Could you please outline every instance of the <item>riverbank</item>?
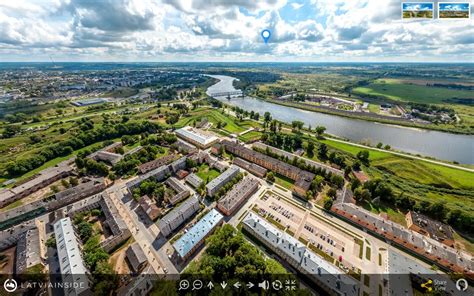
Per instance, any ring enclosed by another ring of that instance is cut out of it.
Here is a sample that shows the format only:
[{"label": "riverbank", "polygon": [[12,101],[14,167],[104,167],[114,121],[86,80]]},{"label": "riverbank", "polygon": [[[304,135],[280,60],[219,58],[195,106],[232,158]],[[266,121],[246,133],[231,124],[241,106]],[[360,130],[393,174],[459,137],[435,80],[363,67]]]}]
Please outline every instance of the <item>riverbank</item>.
[{"label": "riverbank", "polygon": [[455,134],[466,135],[474,135],[474,133],[469,133],[461,131],[443,127],[432,124],[419,124],[403,119],[392,118],[394,119],[373,116],[369,113],[365,116],[342,110],[329,110],[329,109],[316,106],[310,106],[306,104],[294,103],[287,101],[269,99],[258,97],[253,97],[256,99],[279,105],[295,108],[308,111],[315,112],[350,118],[372,122],[376,122],[398,126],[416,128],[443,132]]},{"label": "riverbank", "polygon": [[[354,143],[367,143],[371,146],[380,143],[391,146],[393,150],[401,151],[418,156],[444,160],[451,162],[471,165],[474,164],[474,156],[471,151],[474,144],[474,137],[471,135],[448,133],[441,131],[424,129],[411,126],[403,126],[387,123],[376,122],[301,109],[296,106],[289,106],[270,101],[248,97],[233,97],[230,101],[225,97],[216,97],[222,102],[249,111],[259,112],[261,116],[266,112],[271,113],[273,119],[291,124],[292,121],[302,121],[306,127],[324,126],[327,128],[326,132],[339,138],[348,140]],[[208,89],[207,93],[226,92],[232,92],[236,91],[232,83],[234,77],[218,75],[219,82]]]}]

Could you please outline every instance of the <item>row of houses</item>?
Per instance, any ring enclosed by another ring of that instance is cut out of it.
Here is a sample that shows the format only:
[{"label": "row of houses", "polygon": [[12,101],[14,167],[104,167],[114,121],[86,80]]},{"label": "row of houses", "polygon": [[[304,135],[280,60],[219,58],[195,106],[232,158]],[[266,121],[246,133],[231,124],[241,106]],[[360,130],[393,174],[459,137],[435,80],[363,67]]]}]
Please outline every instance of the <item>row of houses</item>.
[{"label": "row of houses", "polygon": [[106,185],[103,178],[92,178],[88,179],[76,186],[54,194],[28,204],[22,205],[12,209],[0,213],[0,229],[5,229],[26,220],[31,219],[45,212],[52,211],[68,205],[82,199],[82,198],[87,197],[102,191],[106,188]]},{"label": "row of houses", "polygon": [[359,296],[360,291],[360,284],[348,275],[344,274],[342,271],[313,252],[292,236],[278,229],[254,213],[250,212],[242,221],[242,226],[245,230],[271,250],[300,273],[303,274],[320,287],[324,289],[327,294],[332,295]]},{"label": "row of houses", "polygon": [[130,231],[118,212],[118,210],[107,193],[104,192],[90,198],[73,208],[68,213],[68,217],[73,217],[77,214],[95,209],[101,209],[105,217],[104,224],[110,229],[111,235],[100,243],[100,245],[107,253],[132,236]]},{"label": "row of houses", "polygon": [[351,203],[337,203],[330,210],[344,220],[361,228],[386,241],[390,241],[399,247],[411,254],[420,257],[429,262],[436,265],[445,270],[457,273],[462,273],[468,278],[473,279],[474,261],[472,255],[465,252],[457,250],[429,237],[408,229],[397,223],[386,220],[382,217],[370,212]]},{"label": "row of houses", "polygon": [[289,178],[295,181],[293,188],[294,193],[300,196],[305,196],[307,191],[308,191],[315,176],[314,174],[303,170],[297,167],[264,154],[245,147],[237,143],[226,140],[222,141],[225,150],[246,160]]},{"label": "row of houses", "polygon": [[302,161],[308,166],[314,166],[312,167],[323,169],[334,174],[336,174],[341,176],[345,175],[343,171],[332,167],[328,165],[295,155],[295,154],[267,145],[261,142],[256,142],[252,144],[252,147],[257,149],[258,150],[268,150],[273,153],[286,158],[290,161],[291,161],[295,158],[300,161]]},{"label": "row of houses", "polygon": [[101,161],[106,162],[112,165],[118,164],[117,163],[121,160],[122,160],[124,156],[115,152],[117,148],[123,147],[121,142],[115,142],[89,155],[88,157],[97,161]]},{"label": "row of houses", "polygon": [[190,196],[190,191],[187,187],[174,177],[169,177],[165,182],[165,184],[169,186],[175,193],[175,194],[168,198],[168,202],[172,205],[174,205],[178,203],[186,198]]},{"label": "row of houses", "polygon": [[244,202],[258,190],[259,185],[259,181],[252,177],[246,177],[238,183],[234,185],[232,189],[222,198],[218,201],[217,206],[219,210],[228,216],[233,214]]},{"label": "row of houses", "polygon": [[[67,217],[57,221],[54,225],[54,230],[56,241],[58,258],[62,280],[63,284],[68,284],[69,287],[63,289],[66,296],[73,296],[90,295],[90,283],[87,276],[88,272],[83,260],[79,241],[74,231],[71,219]],[[78,285],[73,285],[73,283],[81,283]]]},{"label": "row of houses", "polygon": [[43,170],[26,182],[10,189],[6,189],[0,190],[0,207],[5,207],[5,206],[31,194],[55,182],[72,174],[74,169],[69,165],[69,161],[65,161],[56,165],[58,166],[48,168]]},{"label": "row of houses", "polygon": [[260,178],[264,178],[268,170],[256,164],[243,160],[242,158],[237,157],[233,159],[233,164],[238,166],[248,171],[256,176]]},{"label": "row of houses", "polygon": [[196,196],[192,196],[183,202],[181,204],[166,215],[159,221],[158,226],[162,235],[166,237],[172,233],[195,213],[200,210],[200,206],[198,198]]},{"label": "row of houses", "polygon": [[204,243],[205,239],[211,235],[217,227],[223,223],[224,216],[217,211],[217,210],[213,209],[208,213],[194,225],[182,236],[172,245],[175,251],[179,256],[182,260],[187,260],[194,252],[197,249]]},{"label": "row of houses", "polygon": [[155,169],[168,164],[172,162],[176,157],[172,154],[170,154],[148,162],[141,164],[138,168],[138,170],[140,174],[144,174]]},{"label": "row of houses", "polygon": [[221,188],[227,183],[237,176],[240,171],[238,167],[233,165],[230,167],[225,171],[217,177],[209,182],[206,186],[206,191],[208,196],[213,197],[219,190]]},{"label": "row of houses", "polygon": [[26,273],[34,267],[39,266],[41,270],[45,267],[45,252],[42,251],[42,244],[45,244],[40,238],[40,232],[38,227],[35,227],[26,231],[20,238],[18,241],[16,249],[16,274],[22,274]]}]

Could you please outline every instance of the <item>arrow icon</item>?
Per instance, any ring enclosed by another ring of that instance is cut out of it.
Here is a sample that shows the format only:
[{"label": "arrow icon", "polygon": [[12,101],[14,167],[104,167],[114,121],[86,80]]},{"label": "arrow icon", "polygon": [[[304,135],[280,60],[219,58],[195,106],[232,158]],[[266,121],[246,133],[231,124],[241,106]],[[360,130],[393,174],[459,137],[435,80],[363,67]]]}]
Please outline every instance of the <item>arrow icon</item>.
[{"label": "arrow icon", "polygon": [[240,282],[236,282],[233,286],[238,289],[242,286],[241,285]]},{"label": "arrow icon", "polygon": [[255,285],[251,282],[248,282],[246,285],[248,289],[249,287],[249,289],[253,287]]},{"label": "arrow icon", "polygon": [[209,282],[207,285],[208,288],[211,289],[215,286],[214,285],[212,282]]},{"label": "arrow icon", "polygon": [[226,288],[227,284],[224,280],[221,284],[220,282],[221,287],[224,289]]}]

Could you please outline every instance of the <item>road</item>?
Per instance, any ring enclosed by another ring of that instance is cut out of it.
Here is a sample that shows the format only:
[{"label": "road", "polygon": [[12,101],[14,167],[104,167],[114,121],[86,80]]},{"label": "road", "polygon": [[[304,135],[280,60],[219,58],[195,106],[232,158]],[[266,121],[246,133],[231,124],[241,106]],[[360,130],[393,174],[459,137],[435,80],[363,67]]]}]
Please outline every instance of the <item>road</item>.
[{"label": "road", "polygon": [[147,257],[149,262],[153,267],[155,274],[164,274],[166,273],[177,274],[178,272],[173,264],[167,256],[165,247],[164,249],[166,240],[162,237],[158,238],[159,232],[158,227],[153,223],[148,227],[145,226],[134,207],[132,207],[133,203],[133,199],[124,203],[124,196],[123,191],[126,188],[118,184],[113,186],[107,190],[112,200],[119,210],[120,214],[130,230],[136,242],[138,242],[144,251]]}]

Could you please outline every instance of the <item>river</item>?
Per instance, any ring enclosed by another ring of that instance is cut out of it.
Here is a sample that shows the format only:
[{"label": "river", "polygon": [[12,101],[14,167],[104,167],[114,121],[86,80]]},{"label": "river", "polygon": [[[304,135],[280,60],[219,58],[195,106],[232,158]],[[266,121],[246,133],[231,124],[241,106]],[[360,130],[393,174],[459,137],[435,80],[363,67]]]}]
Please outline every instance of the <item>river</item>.
[{"label": "river", "polygon": [[[474,165],[474,136],[454,134],[436,131],[402,127],[394,125],[384,124],[368,121],[309,111],[280,105],[250,97],[240,98],[233,98],[229,101],[223,97],[216,98],[228,104],[237,106],[245,110],[259,112],[261,116],[267,111],[271,113],[273,118],[284,122],[290,123],[295,120],[301,121],[313,127],[320,125],[327,127],[327,133],[356,142],[369,141],[374,145],[380,142],[387,144],[397,150],[433,157],[439,159]],[[220,75],[209,75],[221,81],[208,88],[207,93],[227,92],[236,91],[233,85],[234,77]]]}]

